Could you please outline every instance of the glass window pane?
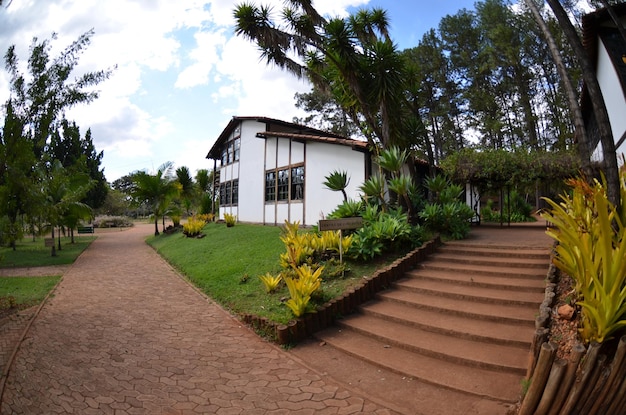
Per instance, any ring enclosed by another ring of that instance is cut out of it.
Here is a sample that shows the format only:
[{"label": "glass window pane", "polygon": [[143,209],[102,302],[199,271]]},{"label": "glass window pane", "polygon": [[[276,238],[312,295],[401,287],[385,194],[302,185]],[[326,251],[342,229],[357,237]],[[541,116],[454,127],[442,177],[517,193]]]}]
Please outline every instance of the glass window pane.
[{"label": "glass window pane", "polygon": [[280,170],[278,173],[278,200],[288,200],[289,192],[289,170]]},{"label": "glass window pane", "polygon": [[295,167],[291,169],[291,200],[303,200],[304,196],[304,166],[298,166],[300,167]]},{"label": "glass window pane", "polygon": [[276,174],[273,170],[269,172],[266,172],[265,191],[265,201],[276,201]]},{"label": "glass window pane", "polygon": [[232,181],[232,205],[237,205],[238,203],[238,179],[236,179]]}]

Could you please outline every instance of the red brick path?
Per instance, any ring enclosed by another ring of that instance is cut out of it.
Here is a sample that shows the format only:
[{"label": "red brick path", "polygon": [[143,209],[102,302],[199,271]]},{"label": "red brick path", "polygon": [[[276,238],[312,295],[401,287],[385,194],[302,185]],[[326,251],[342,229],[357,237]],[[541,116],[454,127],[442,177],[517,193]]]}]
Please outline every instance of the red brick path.
[{"label": "red brick path", "polygon": [[264,341],[182,280],[142,239],[154,228],[142,225],[128,231],[102,234],[66,273],[60,285],[35,319],[19,349],[10,371],[0,405],[0,414],[41,414],[45,413],[108,414],[352,414],[358,413],[390,414],[394,412],[370,401],[309,369],[295,358]]}]

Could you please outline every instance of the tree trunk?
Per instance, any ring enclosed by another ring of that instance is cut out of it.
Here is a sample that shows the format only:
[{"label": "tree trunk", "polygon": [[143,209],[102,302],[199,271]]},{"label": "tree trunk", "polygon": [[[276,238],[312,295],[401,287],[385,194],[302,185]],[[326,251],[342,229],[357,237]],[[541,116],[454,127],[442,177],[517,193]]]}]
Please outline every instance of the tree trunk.
[{"label": "tree trunk", "polygon": [[55,228],[53,224],[52,228],[52,232],[51,236],[52,240],[51,249],[51,256],[54,257],[56,256],[55,239],[55,234],[54,230]]},{"label": "tree trunk", "polygon": [[528,6],[542,33],[547,43],[561,80],[562,85],[566,94],[568,102],[568,106],[572,116],[575,127],[575,135],[578,146],[578,152],[581,159],[584,174],[590,179],[592,175],[591,164],[590,166],[591,157],[586,129],[578,99],[578,97],[555,40],[550,31],[534,1],[535,0],[525,0],[526,5]]},{"label": "tree trunk", "polygon": [[154,223],[155,227],[155,231],[154,235],[157,236],[159,235],[158,224],[158,216],[155,215],[155,221]]},{"label": "tree trunk", "polygon": [[620,187],[619,174],[615,144],[606,107],[596,74],[595,68],[593,63],[586,52],[575,28],[569,19],[569,17],[558,0],[547,0],[567,38],[571,45],[581,66],[583,78],[591,101],[599,132],[603,155],[604,167],[607,183],[607,195],[609,199],[618,209],[621,203],[620,198]]}]

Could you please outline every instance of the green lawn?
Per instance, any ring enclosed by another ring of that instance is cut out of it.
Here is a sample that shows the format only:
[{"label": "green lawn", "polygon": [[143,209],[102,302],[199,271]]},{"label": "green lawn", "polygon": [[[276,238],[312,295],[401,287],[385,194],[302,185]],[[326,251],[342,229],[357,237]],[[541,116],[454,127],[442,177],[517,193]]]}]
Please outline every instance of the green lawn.
[{"label": "green lawn", "polygon": [[[149,237],[147,241],[153,248],[211,298],[235,313],[252,314],[268,318],[276,322],[285,323],[293,318],[290,311],[282,302],[290,295],[284,286],[273,294],[267,294],[262,283],[258,277],[268,272],[277,274],[281,269],[279,263],[279,256],[285,249],[279,237],[281,231],[279,227],[246,224],[239,224],[229,229],[223,224],[211,223],[204,228],[205,237],[201,239],[187,238],[181,233]],[[322,296],[318,301],[324,301],[340,294],[349,286],[355,284],[365,275],[369,275],[380,266],[396,258],[367,264],[347,262],[348,267],[352,270],[343,277],[324,282],[322,286]]]},{"label": "green lawn", "polygon": [[38,304],[43,300],[50,290],[52,290],[61,278],[60,276],[49,276],[47,277],[0,277],[0,310],[14,307],[21,309]]},{"label": "green lawn", "polygon": [[71,241],[69,237],[61,237],[61,243],[62,249],[56,251],[57,256],[51,257],[51,247],[44,247],[44,238],[38,238],[34,241],[28,237],[23,240],[18,242],[15,251],[10,248],[0,247],[0,268],[29,267],[34,267],[60,265],[71,264],[89,245],[97,237],[93,236],[81,236],[75,238],[75,243],[71,245]]}]

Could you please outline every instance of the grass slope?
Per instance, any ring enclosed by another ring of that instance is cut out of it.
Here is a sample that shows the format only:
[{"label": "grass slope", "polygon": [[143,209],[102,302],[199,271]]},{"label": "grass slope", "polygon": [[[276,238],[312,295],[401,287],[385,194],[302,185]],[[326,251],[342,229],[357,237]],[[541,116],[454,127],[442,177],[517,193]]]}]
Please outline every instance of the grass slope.
[{"label": "grass slope", "polygon": [[[210,223],[205,227],[203,232],[206,236],[202,239],[188,238],[181,233],[148,237],[147,242],[162,256],[211,298],[235,313],[252,314],[268,318],[277,322],[285,323],[293,318],[291,312],[283,303],[289,296],[288,291],[284,285],[275,293],[267,294],[262,283],[258,277],[268,272],[275,274],[280,273],[279,256],[285,249],[279,237],[282,229],[278,227],[246,224],[239,224],[228,229],[224,224]],[[382,262],[360,264],[347,262],[352,271],[344,277],[324,282],[322,286],[322,297],[326,299],[339,295],[349,286],[358,282],[363,275],[367,275],[374,271]],[[389,258],[386,262],[391,262],[395,258]]]}]

